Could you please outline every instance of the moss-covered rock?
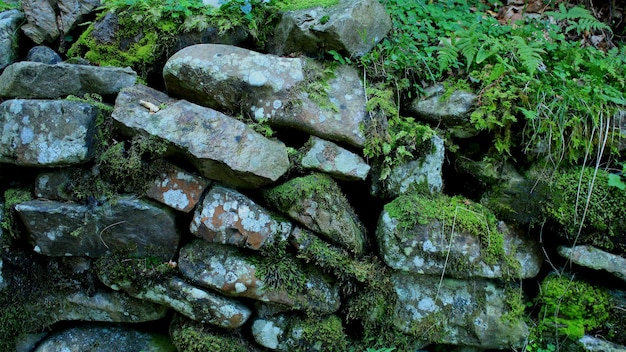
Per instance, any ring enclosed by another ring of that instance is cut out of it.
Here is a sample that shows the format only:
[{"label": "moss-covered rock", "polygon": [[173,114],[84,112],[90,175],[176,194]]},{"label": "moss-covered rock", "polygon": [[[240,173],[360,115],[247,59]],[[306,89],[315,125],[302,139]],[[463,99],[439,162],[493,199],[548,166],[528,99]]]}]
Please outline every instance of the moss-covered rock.
[{"label": "moss-covered rock", "polygon": [[170,335],[173,343],[178,351],[195,352],[220,351],[221,352],[245,352],[260,351],[256,347],[243,338],[238,331],[230,332],[223,330],[213,328],[207,325],[186,318],[186,317],[177,314],[172,320],[170,327]]}]

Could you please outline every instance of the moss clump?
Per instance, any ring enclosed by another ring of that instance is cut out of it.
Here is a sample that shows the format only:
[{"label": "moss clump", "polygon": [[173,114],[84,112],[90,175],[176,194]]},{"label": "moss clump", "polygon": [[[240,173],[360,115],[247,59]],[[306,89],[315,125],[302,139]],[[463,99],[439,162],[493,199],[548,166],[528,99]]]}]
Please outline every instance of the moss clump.
[{"label": "moss clump", "polygon": [[339,3],[339,0],[278,0],[275,4],[280,10],[285,11],[292,11],[305,9],[320,6],[324,7],[328,7],[333,6]]},{"label": "moss clump", "polygon": [[558,225],[558,233],[570,241],[580,244],[590,244],[608,250],[626,251],[626,239],[624,235],[626,231],[626,218],[623,213],[626,208],[626,193],[614,187],[608,186],[608,175],[607,171],[588,168],[573,168],[557,176],[553,183],[553,199],[545,205],[545,214]]},{"label": "moss clump", "polygon": [[348,340],[343,327],[341,319],[335,315],[331,315],[322,319],[315,317],[306,318],[299,320],[291,326],[291,336],[287,338],[287,344],[290,351],[298,352],[313,351],[318,351],[341,352],[346,351],[348,346]]},{"label": "moss clump", "polygon": [[6,230],[11,238],[15,239],[19,238],[19,230],[18,226],[17,215],[13,209],[15,205],[33,199],[33,196],[30,189],[26,188],[9,188],[4,193],[4,216],[0,218],[0,228]]},{"label": "moss clump", "polygon": [[539,319],[537,329],[538,334],[544,342],[549,342],[553,339],[559,339],[566,337],[574,341],[579,339],[585,334],[602,327],[608,320],[613,304],[610,296],[606,290],[591,285],[585,282],[561,276],[552,275],[545,278],[541,285],[541,292],[537,299],[540,306]]},{"label": "moss clump", "polygon": [[188,319],[177,314],[172,321],[170,328],[170,333],[172,340],[178,351],[199,352],[213,351],[232,352],[245,352],[257,350],[250,346],[242,339],[237,337],[236,334],[230,334],[226,333],[222,330],[213,329],[206,325]]},{"label": "moss clump", "polygon": [[491,265],[499,263],[504,267],[503,272],[507,273],[514,278],[519,270],[519,265],[511,253],[506,255],[504,245],[504,236],[498,228],[495,215],[481,205],[461,197],[449,197],[441,195],[427,196],[417,193],[410,193],[399,197],[383,207],[388,214],[399,222],[399,227],[403,229],[411,229],[418,225],[426,225],[436,221],[442,224],[444,232],[449,233],[454,230],[456,232],[466,232],[479,238],[482,246],[482,261]]}]

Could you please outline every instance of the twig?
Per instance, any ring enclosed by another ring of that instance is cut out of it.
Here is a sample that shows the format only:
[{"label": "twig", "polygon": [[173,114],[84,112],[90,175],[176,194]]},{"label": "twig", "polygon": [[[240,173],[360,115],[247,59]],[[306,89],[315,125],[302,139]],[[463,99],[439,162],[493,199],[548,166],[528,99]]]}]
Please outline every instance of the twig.
[{"label": "twig", "polygon": [[99,237],[102,242],[106,247],[107,249],[111,249],[110,248],[103,239],[102,236],[103,232],[112,227],[126,222],[125,219],[124,221],[120,221],[109,225],[104,228],[104,229],[100,231],[99,236]]}]

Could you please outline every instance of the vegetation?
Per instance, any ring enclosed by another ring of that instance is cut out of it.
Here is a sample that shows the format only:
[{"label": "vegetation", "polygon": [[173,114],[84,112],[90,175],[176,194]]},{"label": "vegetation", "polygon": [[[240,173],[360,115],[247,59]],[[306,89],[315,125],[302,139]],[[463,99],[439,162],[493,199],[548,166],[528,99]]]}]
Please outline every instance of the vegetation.
[{"label": "vegetation", "polygon": [[0,219],[0,235],[2,230],[6,230],[8,235],[12,238],[15,239],[19,238],[19,232],[17,215],[14,209],[14,205],[27,201],[32,200],[33,196],[31,190],[27,188],[10,188],[4,192],[4,204],[3,215]]},{"label": "vegetation", "polygon": [[0,0],[0,12],[2,12],[14,9],[20,9],[21,7],[21,2],[19,1],[8,1]]}]

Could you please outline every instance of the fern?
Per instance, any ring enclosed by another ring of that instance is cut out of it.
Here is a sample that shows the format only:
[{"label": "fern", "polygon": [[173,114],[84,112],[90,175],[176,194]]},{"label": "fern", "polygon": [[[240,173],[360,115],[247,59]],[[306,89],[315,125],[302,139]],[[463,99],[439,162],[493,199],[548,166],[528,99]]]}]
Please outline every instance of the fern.
[{"label": "fern", "polygon": [[455,67],[455,65],[458,61],[457,60],[459,51],[454,45],[455,40],[453,36],[450,43],[446,43],[446,40],[441,41],[445,43],[439,49],[437,54],[439,67],[439,72],[441,73],[447,70],[452,67]]},{"label": "fern", "polygon": [[529,44],[526,40],[519,36],[513,36],[512,40],[514,44],[515,52],[516,55],[522,65],[530,75],[534,75],[537,69],[544,66],[542,56],[540,55],[545,54],[545,51],[537,46],[541,44]]},{"label": "fern", "polygon": [[597,19],[587,10],[581,7],[576,6],[571,8],[568,10],[562,2],[559,7],[559,12],[550,11],[545,13],[549,16],[552,16],[556,21],[565,21],[568,25],[565,29],[566,33],[574,29],[578,35],[586,32],[604,30],[611,31],[610,27]]}]

